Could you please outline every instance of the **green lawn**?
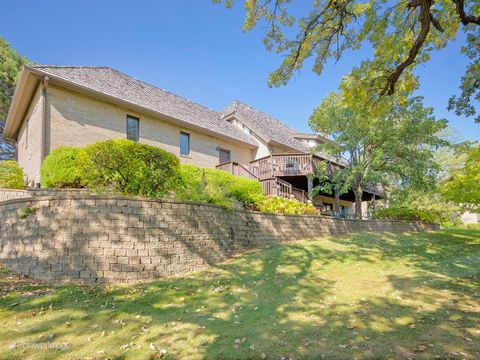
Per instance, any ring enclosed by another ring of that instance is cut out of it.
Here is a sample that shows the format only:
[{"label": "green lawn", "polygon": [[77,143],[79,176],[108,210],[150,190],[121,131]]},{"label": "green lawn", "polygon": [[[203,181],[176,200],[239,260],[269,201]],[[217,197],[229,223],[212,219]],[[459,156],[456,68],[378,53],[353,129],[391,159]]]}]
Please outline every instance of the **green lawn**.
[{"label": "green lawn", "polygon": [[[344,236],[297,242],[250,252],[208,270],[190,275],[131,286],[101,287],[42,284],[21,279],[5,272],[0,273],[0,358],[65,359],[249,358],[286,359],[318,358],[333,359],[373,358],[428,359],[480,359],[480,231],[466,230],[452,230],[429,233]],[[49,349],[34,348],[35,344],[51,344]]]}]

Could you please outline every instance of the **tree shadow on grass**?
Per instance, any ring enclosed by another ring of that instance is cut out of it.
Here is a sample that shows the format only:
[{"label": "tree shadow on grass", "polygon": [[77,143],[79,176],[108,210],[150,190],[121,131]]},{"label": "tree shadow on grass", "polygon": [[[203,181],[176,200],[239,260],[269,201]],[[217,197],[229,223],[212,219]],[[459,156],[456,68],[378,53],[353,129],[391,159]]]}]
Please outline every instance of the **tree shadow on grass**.
[{"label": "tree shadow on grass", "polygon": [[[155,353],[147,344],[152,343],[168,350],[167,358],[260,358],[263,352],[270,360],[282,357],[342,359],[361,358],[480,358],[480,352],[480,287],[478,281],[479,241],[471,232],[404,234],[366,234],[332,238],[314,242],[299,242],[251,252],[199,273],[132,286],[107,288],[64,286],[49,295],[25,298],[16,307],[6,308],[12,299],[0,300],[0,309],[13,317],[53,306],[52,315],[48,320],[40,317],[33,327],[21,330],[18,336],[33,339],[51,331],[58,340],[78,338],[71,353],[48,353],[48,358],[92,356],[103,358],[96,351],[105,348],[105,358],[147,358]],[[13,356],[36,355],[30,350],[26,352],[13,352]],[[119,349],[129,343],[128,350]],[[142,345],[142,349],[135,349],[136,344]]]}]

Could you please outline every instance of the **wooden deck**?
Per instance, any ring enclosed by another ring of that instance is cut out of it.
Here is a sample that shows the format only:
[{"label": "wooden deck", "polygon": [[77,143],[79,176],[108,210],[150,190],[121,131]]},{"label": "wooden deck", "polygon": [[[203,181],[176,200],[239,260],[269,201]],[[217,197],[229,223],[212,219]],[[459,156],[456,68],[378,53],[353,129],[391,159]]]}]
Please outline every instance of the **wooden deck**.
[{"label": "wooden deck", "polygon": [[[327,172],[331,174],[336,168],[345,166],[346,162],[344,161],[337,162],[317,155],[301,153],[295,153],[291,154],[286,154],[270,155],[250,162],[248,166],[232,161],[215,166],[218,169],[226,171],[236,176],[240,176],[245,178],[258,180],[262,185],[265,195],[273,195],[288,198],[293,197],[302,202],[307,202],[309,199],[308,193],[301,189],[294,188],[291,184],[281,178],[284,177],[307,176],[315,172],[317,164],[323,161],[327,161]],[[380,197],[380,191],[377,189],[370,189],[367,191]],[[310,179],[309,190],[311,185]]]},{"label": "wooden deck", "polygon": [[251,162],[249,168],[237,162],[232,161],[217,165],[216,168],[230,173],[234,175],[250,179],[255,179],[261,182],[265,195],[272,195],[287,198],[293,197],[302,202],[307,202],[309,199],[308,195],[304,190],[295,188],[289,183],[277,177],[280,176],[304,176],[312,172],[314,166],[311,155],[307,154],[293,154],[289,155],[275,155],[266,157]]},{"label": "wooden deck", "polygon": [[249,166],[251,172],[261,180],[279,176],[303,176],[314,172],[314,163],[312,155],[308,154],[284,154],[282,155],[272,155],[252,161]]}]

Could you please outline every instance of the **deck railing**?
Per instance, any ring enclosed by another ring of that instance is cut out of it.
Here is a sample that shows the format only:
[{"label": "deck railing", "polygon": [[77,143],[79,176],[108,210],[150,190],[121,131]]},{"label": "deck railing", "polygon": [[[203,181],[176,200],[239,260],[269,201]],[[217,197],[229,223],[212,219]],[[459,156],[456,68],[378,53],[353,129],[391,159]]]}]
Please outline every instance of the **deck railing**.
[{"label": "deck railing", "polygon": [[290,198],[292,191],[292,185],[287,182],[277,178],[272,178],[268,179],[261,180],[262,187],[266,196],[270,195],[282,197],[286,198]]},{"label": "deck railing", "polygon": [[312,159],[312,155],[308,154],[284,154],[280,155],[272,155],[262,158],[250,162],[250,171],[261,180],[279,176],[293,176],[306,175],[313,172],[314,166]]},{"label": "deck railing", "polygon": [[220,170],[226,171],[236,176],[242,177],[250,179],[258,179],[248,168],[241,164],[237,162],[233,162],[231,161],[221,164],[217,165],[216,168]]},{"label": "deck railing", "polygon": [[294,188],[290,183],[278,178],[262,179],[261,181],[262,187],[265,195],[269,196],[277,196],[287,198],[291,198],[292,196],[299,201],[305,203],[309,200],[308,195],[304,190]]},{"label": "deck railing", "polygon": [[292,194],[294,197],[296,199],[301,202],[306,203],[309,199],[307,192],[303,191],[305,190],[294,188],[292,186]]},{"label": "deck railing", "polygon": [[295,188],[289,183],[277,177],[280,176],[291,176],[306,175],[313,172],[314,160],[310,154],[284,154],[282,155],[271,155],[251,162],[249,168],[237,162],[231,161],[217,165],[216,168],[230,173],[234,175],[250,179],[256,179],[260,181],[265,195],[272,195],[287,198],[293,197],[299,201],[306,202],[309,200],[308,194],[303,190]]}]

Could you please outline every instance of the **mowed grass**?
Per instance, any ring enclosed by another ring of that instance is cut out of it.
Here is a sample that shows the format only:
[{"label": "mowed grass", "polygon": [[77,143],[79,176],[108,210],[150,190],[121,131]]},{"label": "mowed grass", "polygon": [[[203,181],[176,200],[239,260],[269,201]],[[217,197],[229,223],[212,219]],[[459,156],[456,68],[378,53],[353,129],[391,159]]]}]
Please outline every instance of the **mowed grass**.
[{"label": "mowed grass", "polygon": [[250,252],[206,270],[191,275],[128,286],[101,287],[47,284],[23,280],[5,272],[0,273],[0,358],[9,359],[201,359],[260,359],[301,359],[305,358],[346,359],[425,359],[480,359],[480,231],[466,230],[451,230],[428,233],[406,234],[369,234],[335,237],[290,243]]}]

